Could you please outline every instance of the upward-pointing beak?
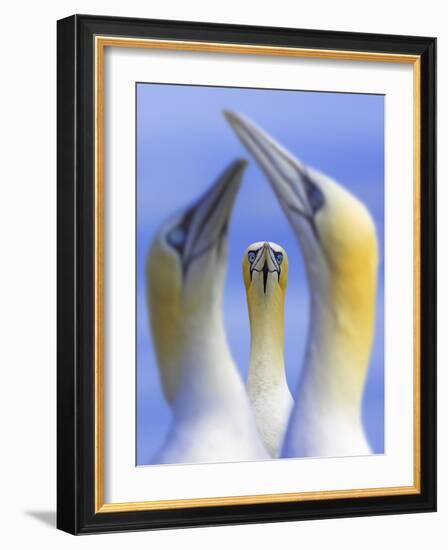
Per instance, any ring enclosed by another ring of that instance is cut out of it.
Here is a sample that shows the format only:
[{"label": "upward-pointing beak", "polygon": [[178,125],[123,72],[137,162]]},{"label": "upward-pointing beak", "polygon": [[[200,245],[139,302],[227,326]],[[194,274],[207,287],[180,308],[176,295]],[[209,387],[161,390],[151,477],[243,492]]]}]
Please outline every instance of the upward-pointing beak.
[{"label": "upward-pointing beak", "polygon": [[240,140],[254,157],[266,175],[282,206],[288,214],[294,213],[299,214],[305,218],[313,225],[313,207],[310,201],[310,186],[314,186],[305,167],[285,149],[262,130],[246,118],[229,111],[224,111],[224,115],[230,124]]},{"label": "upward-pointing beak", "polygon": [[188,235],[182,256],[186,268],[196,258],[200,256],[221,242],[222,238],[226,232],[230,215],[232,211],[235,199],[241,184],[242,175],[247,164],[246,160],[238,159],[231,163],[218,179],[206,192],[188,211],[186,215],[188,223]]}]

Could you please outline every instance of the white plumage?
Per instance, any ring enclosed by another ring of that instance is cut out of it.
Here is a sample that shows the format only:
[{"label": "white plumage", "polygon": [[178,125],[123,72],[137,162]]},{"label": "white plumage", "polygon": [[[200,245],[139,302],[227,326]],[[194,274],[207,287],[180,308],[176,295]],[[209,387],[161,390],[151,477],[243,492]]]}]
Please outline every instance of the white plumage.
[{"label": "white plumage", "polygon": [[153,459],[152,463],[189,463],[255,460],[269,457],[258,434],[254,417],[242,380],[228,348],[222,313],[222,295],[227,259],[227,225],[245,165],[245,161],[235,161],[199,201],[163,226],[159,231],[152,245],[147,264],[148,299],[153,337],[164,394],[172,407],[173,419],[165,443]]},{"label": "white plumage", "polygon": [[249,246],[243,255],[243,275],[246,291],[251,330],[250,361],[247,385],[247,390],[255,415],[261,436],[271,456],[275,458],[279,455],[293,404],[293,400],[287,382],[284,365],[284,306],[288,272],[288,259],[285,250],[277,244],[268,242],[256,242]]},{"label": "white plumage", "polygon": [[374,327],[378,247],[374,224],[365,206],[345,189],[325,175],[304,165],[253,123],[238,115],[226,112],[226,117],[242,142],[254,156],[267,176],[296,235],[303,254],[310,292],[311,310],[308,339],[302,374],[282,453],[284,457],[362,455],[371,452],[362,424],[362,399],[372,344]]}]

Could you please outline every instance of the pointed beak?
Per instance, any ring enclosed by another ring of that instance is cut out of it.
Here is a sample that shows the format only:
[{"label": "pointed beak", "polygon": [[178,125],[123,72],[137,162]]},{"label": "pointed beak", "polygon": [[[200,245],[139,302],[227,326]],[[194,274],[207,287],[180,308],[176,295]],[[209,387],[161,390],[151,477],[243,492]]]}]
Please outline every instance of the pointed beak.
[{"label": "pointed beak", "polygon": [[313,219],[316,208],[322,206],[323,194],[311,179],[305,166],[266,133],[246,118],[229,111],[225,111],[224,115],[240,140],[253,156],[264,172],[287,215],[293,213],[301,215],[313,225]]},{"label": "pointed beak", "polygon": [[185,217],[188,223],[188,236],[182,253],[183,261],[186,267],[195,259],[211,249],[215,245],[220,244],[226,233],[230,216],[236,196],[240,188],[243,173],[247,164],[246,160],[238,159],[229,165],[216,181],[198,201],[190,207]]},{"label": "pointed beak", "polygon": [[250,277],[252,281],[253,272],[259,272],[263,274],[263,283],[264,293],[266,294],[267,283],[268,277],[270,273],[277,273],[277,280],[279,280],[281,270],[279,265],[276,259],[275,255],[268,242],[265,242],[262,248],[258,252],[255,260],[250,267]]}]

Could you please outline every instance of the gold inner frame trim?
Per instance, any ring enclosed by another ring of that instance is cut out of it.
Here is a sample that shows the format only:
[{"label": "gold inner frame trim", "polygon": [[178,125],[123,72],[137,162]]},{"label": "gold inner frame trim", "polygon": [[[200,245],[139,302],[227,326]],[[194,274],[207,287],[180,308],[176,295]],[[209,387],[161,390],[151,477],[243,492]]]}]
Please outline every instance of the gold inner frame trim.
[{"label": "gold inner frame trim", "polygon": [[[420,166],[421,144],[420,131],[421,109],[420,87],[421,83],[421,56],[383,53],[267,46],[206,42],[126,38],[107,36],[96,36],[94,44],[95,68],[95,223],[94,236],[95,240],[94,315],[95,336],[94,342],[95,423],[94,427],[95,447],[95,490],[94,503],[95,513],[101,513],[188,508],[214,506],[307,501],[419,494],[421,489],[420,365],[420,275],[421,262],[420,239],[420,195],[421,185]],[[413,485],[407,486],[252,495],[169,500],[111,503],[104,503],[104,52],[106,47],[139,48],[216,53],[295,57],[334,60],[404,63],[413,65],[413,190],[414,206],[413,219],[414,235],[413,296],[414,300],[413,407],[414,441],[413,456],[414,460]]]}]

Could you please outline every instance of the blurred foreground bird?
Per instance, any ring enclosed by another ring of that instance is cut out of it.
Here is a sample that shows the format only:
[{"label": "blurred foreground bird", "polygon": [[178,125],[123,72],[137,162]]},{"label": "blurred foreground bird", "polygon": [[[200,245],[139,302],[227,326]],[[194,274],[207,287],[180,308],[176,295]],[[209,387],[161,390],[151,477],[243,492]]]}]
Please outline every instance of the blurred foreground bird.
[{"label": "blurred foreground bird", "polygon": [[374,331],[378,254],[378,246],[374,223],[365,206],[350,193],[327,176],[304,165],[253,123],[241,116],[227,111],[225,116],[241,141],[252,154],[266,175],[296,235],[304,258],[311,299],[311,314],[305,359],[302,373],[282,452],[284,457],[358,455],[371,453],[362,422],[362,398],[369,362]]},{"label": "blurred foreground bird", "polygon": [[284,307],[288,273],[288,260],[285,250],[279,245],[269,242],[258,242],[250,245],[245,252],[243,258],[243,277],[246,290],[251,332],[250,362],[247,385],[248,395],[255,413],[258,428],[266,447],[272,457],[277,457],[280,451],[293,403],[292,397],[288,387],[284,367]]},{"label": "blurred foreground bird", "polygon": [[147,295],[153,339],[164,393],[172,408],[173,420],[164,445],[153,459],[153,463],[205,462],[268,459],[268,454],[259,436],[255,420],[240,374],[232,359],[226,338],[222,310],[222,298],[227,259],[227,228],[234,201],[239,189],[246,162],[238,159],[228,167],[213,186],[194,204],[164,224],[157,233],[148,256],[147,269]]}]

